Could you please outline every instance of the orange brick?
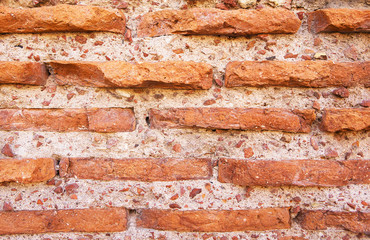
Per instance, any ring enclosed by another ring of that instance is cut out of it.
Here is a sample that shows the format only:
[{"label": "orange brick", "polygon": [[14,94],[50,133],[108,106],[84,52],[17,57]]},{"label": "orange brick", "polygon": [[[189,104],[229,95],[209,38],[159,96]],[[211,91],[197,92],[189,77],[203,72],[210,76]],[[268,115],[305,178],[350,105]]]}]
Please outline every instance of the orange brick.
[{"label": "orange brick", "polygon": [[191,127],[211,129],[224,129],[247,130],[276,130],[290,132],[310,132],[312,123],[316,117],[313,110],[290,110],[273,108],[267,109],[241,108],[171,108],[161,110],[151,109],[149,114],[150,122],[150,126],[153,128],[178,128]]},{"label": "orange brick", "polygon": [[60,132],[83,131],[110,132],[118,132],[133,131],[135,128],[136,120],[132,109],[110,108],[105,108],[99,109],[93,108],[91,109],[11,109],[0,109],[0,130],[11,131],[55,131]]},{"label": "orange brick", "polygon": [[54,160],[49,158],[39,158],[37,159],[0,159],[0,182],[10,182],[29,183],[33,183],[46,181],[54,177],[56,172],[55,171],[55,167]]},{"label": "orange brick", "polygon": [[202,210],[188,211],[168,210],[148,209],[142,210],[137,222],[137,225],[141,227],[168,231],[191,232],[222,232],[245,231],[259,231],[275,229],[286,229],[290,228],[290,219],[289,208],[266,208],[264,209],[242,210],[222,210],[218,211],[214,210]]},{"label": "orange brick", "polygon": [[102,31],[118,33],[124,33],[126,24],[125,16],[118,10],[108,10],[103,8],[90,6],[68,5],[61,4],[56,6],[19,9],[0,6],[0,33],[31,33],[54,32],[81,32]]},{"label": "orange brick", "polygon": [[40,63],[32,62],[6,62],[2,61],[4,62],[0,62],[0,84],[17,84],[40,85],[44,85],[48,77],[48,73],[44,64]]},{"label": "orange brick", "polygon": [[356,32],[370,32],[370,10],[344,9],[321,9],[316,11],[315,11],[308,14],[308,22],[309,30],[317,33],[324,32],[341,32],[345,33]]},{"label": "orange brick", "polygon": [[303,228],[309,230],[324,230],[331,227],[348,230],[354,232],[359,233],[363,233],[367,234],[370,230],[370,212],[339,212],[322,210],[318,210],[310,211],[305,210],[300,212],[298,219],[302,227]]},{"label": "orange brick", "polygon": [[239,185],[254,186],[321,186],[325,187],[332,186],[342,186],[350,184],[370,184],[370,160],[351,160],[345,161],[323,160],[286,160],[282,161],[264,160],[248,160],[226,159],[219,160],[219,170],[218,179],[220,182],[231,183]]},{"label": "orange brick", "polygon": [[322,117],[322,121],[321,128],[325,131],[331,132],[344,131],[348,130],[352,131],[369,130],[370,128],[370,109],[366,108],[354,108],[350,109],[325,109]]},{"label": "orange brick", "polygon": [[59,210],[33,211],[0,212],[0,234],[31,234],[57,232],[118,232],[126,230],[127,220],[127,216],[126,209],[122,208],[112,208],[102,209],[97,208],[93,209],[81,209]]},{"label": "orange brick", "polygon": [[266,33],[296,33],[301,25],[300,21],[294,13],[285,9],[276,9],[266,8],[255,10],[247,10],[243,9],[226,11],[208,8],[194,8],[186,10],[165,10],[148,13],[143,16],[138,28],[138,37],[144,37],[149,36],[151,37],[170,34],[199,35],[220,35],[241,36]]},{"label": "orange brick", "polygon": [[75,177],[83,179],[110,180],[117,180],[150,181],[169,181],[184,180],[207,179],[211,178],[212,172],[211,163],[210,159],[150,159],[152,158],[144,159],[137,158],[123,159],[95,158],[62,158],[60,165],[60,176],[65,177]]},{"label": "orange brick", "polygon": [[256,87],[277,86],[286,87],[329,87],[338,86],[351,87],[361,85],[366,87],[370,87],[370,62],[349,62],[337,63],[330,61],[307,61],[295,62],[273,61],[246,61],[242,62],[231,62],[226,66],[225,87],[239,87],[243,86]]},{"label": "orange brick", "polygon": [[146,63],[134,64],[120,61],[98,62],[77,62],[55,61],[49,63],[53,70],[58,84],[63,85],[74,85],[98,87],[113,87],[134,88],[138,87],[142,88],[147,87],[170,88],[177,89],[209,89],[212,85],[212,79],[213,77],[212,68],[209,64],[192,62],[173,61],[152,63]]}]

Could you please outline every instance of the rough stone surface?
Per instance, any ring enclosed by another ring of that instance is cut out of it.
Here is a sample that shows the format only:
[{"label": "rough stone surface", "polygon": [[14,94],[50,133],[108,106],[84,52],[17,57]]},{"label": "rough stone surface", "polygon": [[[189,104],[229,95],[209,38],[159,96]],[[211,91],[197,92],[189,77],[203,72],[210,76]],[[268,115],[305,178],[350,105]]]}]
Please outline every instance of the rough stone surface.
[{"label": "rough stone surface", "polygon": [[209,210],[189,211],[146,209],[141,212],[137,224],[141,227],[163,230],[168,230],[184,232],[184,231],[201,232],[220,232],[243,231],[251,230],[258,231],[274,229],[282,229],[290,227],[290,221],[289,208],[269,208],[265,209],[242,210],[238,211],[213,211]]},{"label": "rough stone surface", "polygon": [[313,110],[292,110],[292,111],[284,109],[247,109],[237,108],[233,109],[223,108],[182,108],[177,109],[166,109],[162,110],[152,109],[149,114],[150,122],[150,126],[153,128],[172,128],[193,127],[211,129],[224,129],[247,130],[277,130],[289,132],[310,132],[312,123],[316,117]]},{"label": "rough stone surface", "polygon": [[126,209],[122,208],[110,208],[102,209],[95,208],[93,209],[81,209],[59,210],[35,211],[24,211],[4,212],[0,212],[0,234],[29,234],[53,232],[112,232],[123,231],[126,229],[127,219]]},{"label": "rough stone surface", "polygon": [[54,160],[50,158],[26,159],[14,159],[11,158],[7,159],[0,159],[0,182],[7,182],[30,183],[34,183],[46,181],[54,177],[56,173],[54,164]]},{"label": "rough stone surface", "polygon": [[339,212],[331,211],[317,210],[315,211],[302,211],[298,218],[300,223],[304,229],[313,230],[324,230],[330,227],[345,229],[354,232],[359,233],[363,233],[368,234],[370,230],[370,212]]},{"label": "rough stone surface", "polygon": [[99,87],[122,87],[126,88],[131,87],[154,87],[178,89],[209,89],[212,85],[212,68],[209,64],[190,62],[183,62],[179,61],[169,62],[147,63],[135,64],[124,62],[72,62],[56,61],[49,63],[53,70],[57,84],[64,85],[73,85]]},{"label": "rough stone surface", "polygon": [[227,65],[225,76],[225,87],[237,87],[241,86],[258,87],[272,86],[293,87],[329,87],[340,86],[351,87],[361,85],[366,87],[370,87],[370,62],[343,62],[321,61],[306,61],[294,62],[272,61],[246,61],[242,62],[232,62]]},{"label": "rough stone surface", "polygon": [[291,12],[287,10],[266,8],[255,10],[235,10],[225,11],[217,9],[195,9],[185,10],[166,10],[150,13],[143,16],[138,28],[138,37],[144,37],[149,36],[151,37],[172,34],[197,35],[220,35],[239,36],[252,35],[266,33],[296,33],[301,25],[300,20]]},{"label": "rough stone surface", "polygon": [[322,121],[321,128],[325,131],[331,132],[344,131],[348,130],[351,131],[355,131],[366,130],[370,129],[370,109],[366,108],[338,109],[331,108],[333,109],[325,109],[322,117]]},{"label": "rough stone surface", "polygon": [[250,160],[222,159],[219,163],[219,169],[218,180],[221,182],[231,183],[239,185],[254,186],[320,186],[324,187],[333,186],[342,186],[350,184],[370,184],[370,160],[351,160],[345,161],[323,160],[285,160],[287,161]]},{"label": "rough stone surface", "polygon": [[42,131],[53,131],[60,132],[81,131],[111,132],[130,131],[134,131],[136,123],[134,114],[131,109],[117,108],[106,108],[104,109],[92,108],[90,109],[0,109],[0,129],[7,131],[27,131],[31,130]]},{"label": "rough stone surface", "polygon": [[119,10],[108,10],[103,8],[90,6],[57,5],[58,6],[23,9],[8,8],[4,6],[0,6],[0,33],[31,33],[36,32],[40,33],[51,32],[82,32],[101,31],[119,33],[125,33],[125,17]]},{"label": "rough stone surface", "polygon": [[167,181],[205,179],[209,179],[212,174],[211,163],[210,159],[121,159],[93,158],[63,158],[60,165],[63,166],[60,170],[60,176],[64,177],[75,177],[83,179],[109,180],[113,180],[117,179],[122,180],[145,181]]},{"label": "rough stone surface", "polygon": [[249,8],[255,5],[257,1],[258,0],[238,0],[239,5],[243,8]]},{"label": "rough stone surface", "polygon": [[309,13],[308,18],[308,22],[309,30],[317,33],[324,32],[341,32],[345,33],[354,32],[370,32],[370,10],[344,9],[321,9],[314,12]]},{"label": "rough stone surface", "polygon": [[33,62],[10,62],[2,61],[0,64],[0,84],[17,84],[40,85],[44,85],[48,77],[48,73],[44,65],[45,64]]}]

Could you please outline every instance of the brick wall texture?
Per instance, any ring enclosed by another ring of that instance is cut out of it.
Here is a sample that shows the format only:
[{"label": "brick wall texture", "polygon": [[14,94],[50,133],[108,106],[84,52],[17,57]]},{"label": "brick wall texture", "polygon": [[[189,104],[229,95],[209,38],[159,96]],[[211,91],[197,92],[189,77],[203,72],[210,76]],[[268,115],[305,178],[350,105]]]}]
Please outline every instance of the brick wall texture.
[{"label": "brick wall texture", "polygon": [[336,240],[369,239],[370,232],[370,1],[364,0],[68,0],[0,0],[0,240],[17,239],[74,239],[79,240],[102,239],[132,240],[151,239],[165,240],[176,239],[227,240],[255,239],[298,240],[320,239]]}]

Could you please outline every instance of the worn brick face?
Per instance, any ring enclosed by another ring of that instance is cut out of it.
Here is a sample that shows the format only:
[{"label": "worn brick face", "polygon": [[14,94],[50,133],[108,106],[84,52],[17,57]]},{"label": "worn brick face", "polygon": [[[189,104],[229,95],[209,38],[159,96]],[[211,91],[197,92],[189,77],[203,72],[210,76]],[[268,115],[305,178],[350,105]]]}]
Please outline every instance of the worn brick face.
[{"label": "worn brick face", "polygon": [[151,37],[170,34],[199,35],[225,35],[238,36],[268,33],[293,33],[297,32],[300,26],[301,22],[294,13],[284,9],[274,9],[266,8],[255,10],[246,10],[242,9],[238,10],[222,11],[224,10],[205,8],[207,9],[196,8],[185,10],[166,10],[145,14],[140,23],[138,29],[138,37],[150,36]]},{"label": "worn brick face", "polygon": [[31,33],[54,32],[81,32],[102,31],[118,33],[124,33],[126,20],[125,20],[124,14],[117,10],[108,10],[103,8],[90,6],[66,5],[61,4],[56,6],[20,9],[10,8],[4,6],[0,6],[0,33]]},{"label": "worn brick face", "polygon": [[242,210],[229,211],[227,210],[222,211],[208,210],[183,211],[171,210],[146,209],[142,211],[137,222],[138,226],[142,227],[168,231],[191,232],[221,232],[244,231],[252,230],[255,231],[259,231],[277,229],[283,229],[290,228],[290,219],[289,208],[266,208],[264,209]]},{"label": "worn brick face", "polygon": [[135,128],[136,122],[134,114],[131,109],[111,108],[97,109],[94,108],[90,109],[0,109],[0,129],[7,131],[25,131],[29,130],[38,131],[51,131],[62,132],[85,131],[108,132],[118,132],[133,131]]},{"label": "worn brick face", "polygon": [[308,132],[312,129],[310,127],[316,116],[313,110],[290,110],[273,108],[269,109],[237,108],[173,108],[160,110],[151,109],[149,116],[150,118],[150,124],[152,128],[176,128],[191,127],[211,129],[224,129],[247,130],[274,130],[290,132]]},{"label": "worn brick face", "polygon": [[345,33],[356,32],[370,32],[370,10],[366,9],[362,10],[356,9],[321,9],[316,11],[315,11],[308,14],[308,25],[310,30],[317,33],[322,32],[341,32]]},{"label": "worn brick face", "polygon": [[152,63],[144,63],[136,64],[118,61],[102,62],[75,62],[55,61],[49,63],[52,68],[58,84],[63,85],[74,85],[98,87],[121,87],[125,88],[134,87],[153,87],[179,89],[209,89],[212,85],[212,68],[210,65],[203,63],[175,61]]},{"label": "worn brick face", "polygon": [[324,131],[332,132],[343,131],[355,131],[366,130],[370,129],[370,109],[366,108],[353,108],[351,109],[325,109],[322,118],[322,122],[321,126]]},{"label": "worn brick face", "polygon": [[10,158],[8,159],[0,159],[0,182],[8,182],[29,183],[33,183],[46,181],[54,177],[56,173],[54,160],[50,158],[26,159],[14,159]]},{"label": "worn brick face", "polygon": [[346,87],[361,86],[370,87],[370,62],[345,62],[319,61],[302,61],[296,62],[274,61],[245,61],[243,62],[231,62],[226,66],[225,83],[225,87],[238,87],[242,86],[257,87],[273,86],[290,87],[325,87],[342,86]]},{"label": "worn brick face", "polygon": [[348,230],[354,232],[359,233],[363,233],[368,234],[370,231],[370,212],[342,212],[319,210],[314,210],[310,211],[304,210],[306,211],[302,211],[298,217],[299,222],[304,229],[311,230],[324,230],[331,227]]},{"label": "worn brick face", "polygon": [[0,61],[0,84],[17,84],[40,85],[44,85],[48,77],[48,73],[44,64],[43,63],[29,62],[10,62]]},{"label": "worn brick face", "polygon": [[117,232],[126,230],[127,220],[127,214],[125,208],[107,208],[105,209],[93,208],[91,209],[52,210],[36,211],[24,211],[4,212],[0,212],[0,234],[33,234],[40,233],[63,232]]},{"label": "worn brick face", "polygon": [[150,181],[171,181],[182,180],[209,179],[212,173],[211,164],[210,159],[144,159],[120,159],[98,158],[63,158],[60,164],[61,165],[60,176],[75,177],[83,179],[110,180],[117,180]]},{"label": "worn brick face", "polygon": [[323,160],[286,160],[282,161],[262,160],[248,160],[226,159],[219,160],[219,169],[218,180],[221,182],[231,183],[239,185],[254,186],[321,186],[325,187],[332,186],[342,186],[350,184],[370,184],[370,160],[351,160],[345,161]]}]

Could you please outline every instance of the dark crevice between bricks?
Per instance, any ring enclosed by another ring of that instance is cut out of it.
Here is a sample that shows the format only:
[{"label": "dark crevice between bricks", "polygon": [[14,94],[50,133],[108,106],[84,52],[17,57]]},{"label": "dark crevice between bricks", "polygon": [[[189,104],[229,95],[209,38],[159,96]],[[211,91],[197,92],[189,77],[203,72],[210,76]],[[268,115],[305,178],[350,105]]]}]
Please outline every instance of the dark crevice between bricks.
[{"label": "dark crevice between bricks", "polygon": [[150,127],[150,117],[148,115],[145,119],[146,122],[149,127]]},{"label": "dark crevice between bricks", "polygon": [[60,174],[60,168],[61,156],[56,154],[53,154],[52,157],[54,159],[55,165],[55,173],[56,175],[54,176],[59,176],[60,178],[59,172]]}]

